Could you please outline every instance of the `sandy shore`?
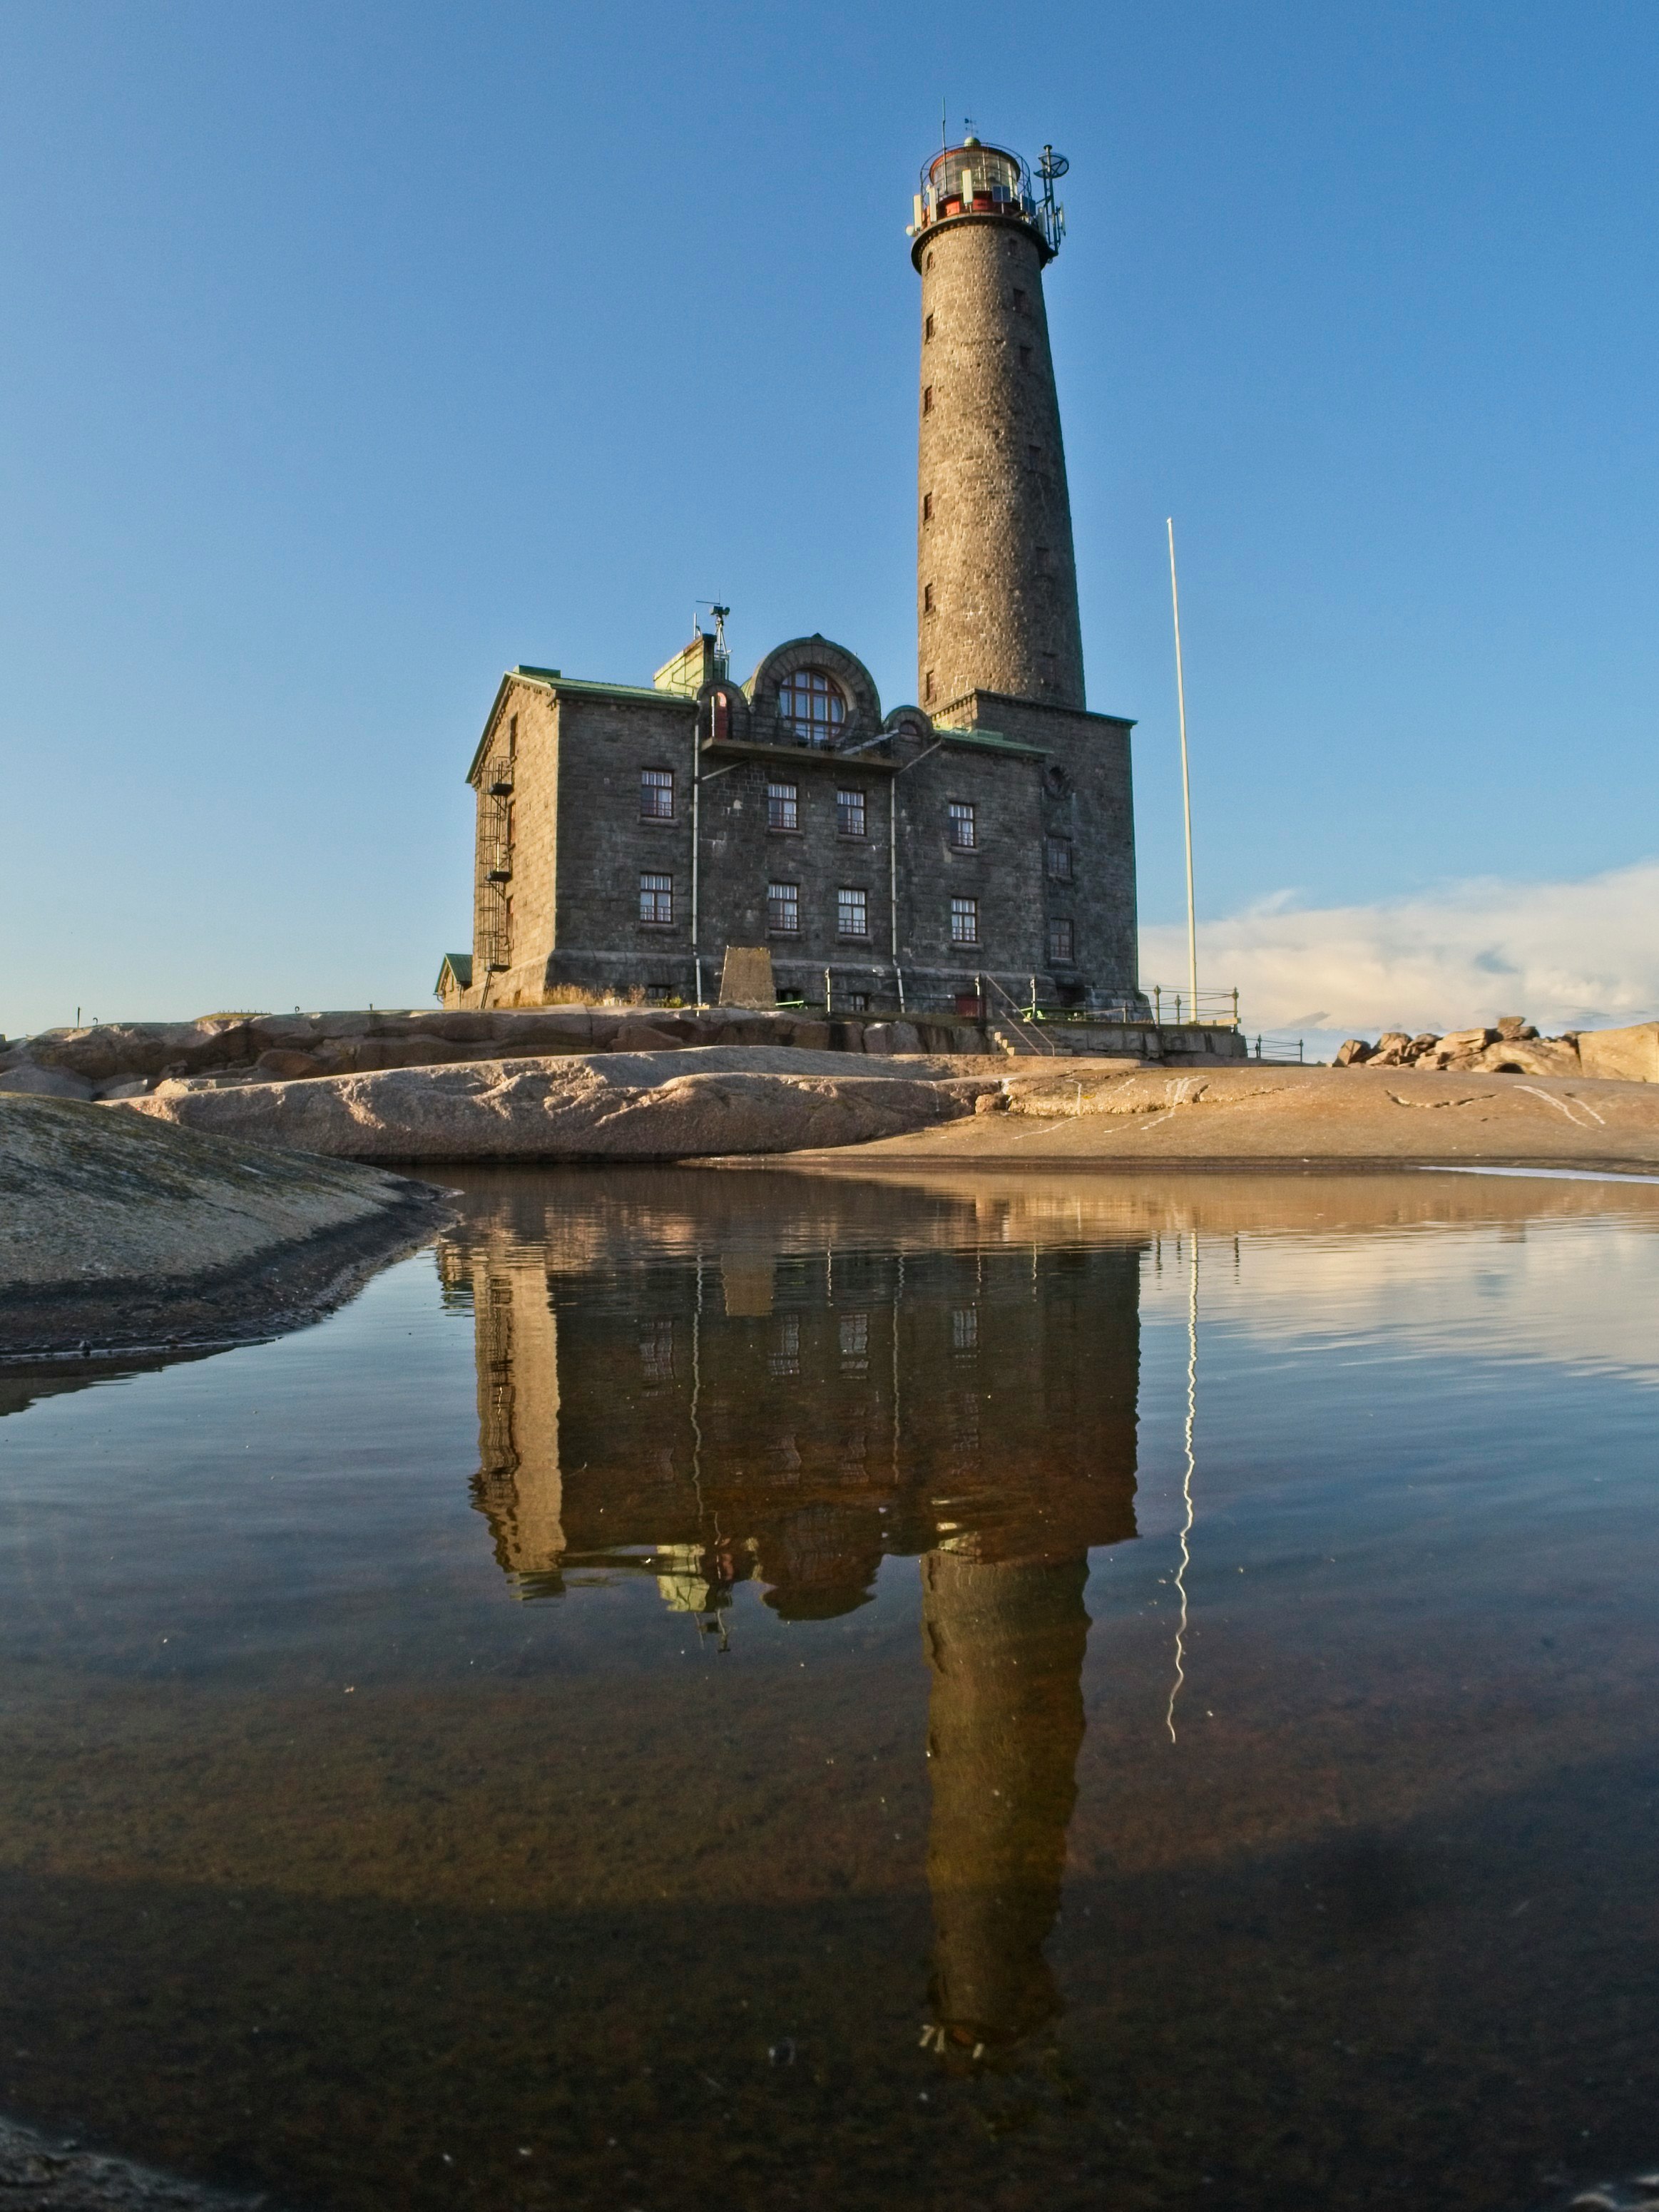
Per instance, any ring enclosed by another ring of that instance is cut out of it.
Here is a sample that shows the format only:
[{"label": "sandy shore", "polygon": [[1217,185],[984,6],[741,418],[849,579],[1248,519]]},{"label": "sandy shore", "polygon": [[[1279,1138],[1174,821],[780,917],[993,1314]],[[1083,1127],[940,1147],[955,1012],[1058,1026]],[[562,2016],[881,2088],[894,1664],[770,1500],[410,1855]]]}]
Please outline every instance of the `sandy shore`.
[{"label": "sandy shore", "polygon": [[1022,1073],[1006,1079],[1000,1099],[947,1122],[845,1150],[794,1153],[792,1165],[878,1167],[884,1163],[1018,1167],[1236,1169],[1437,1165],[1552,1167],[1626,1172],[1659,1172],[1659,1084],[1379,1069],[1246,1066],[1182,1073],[1079,1060],[1060,1070]]}]

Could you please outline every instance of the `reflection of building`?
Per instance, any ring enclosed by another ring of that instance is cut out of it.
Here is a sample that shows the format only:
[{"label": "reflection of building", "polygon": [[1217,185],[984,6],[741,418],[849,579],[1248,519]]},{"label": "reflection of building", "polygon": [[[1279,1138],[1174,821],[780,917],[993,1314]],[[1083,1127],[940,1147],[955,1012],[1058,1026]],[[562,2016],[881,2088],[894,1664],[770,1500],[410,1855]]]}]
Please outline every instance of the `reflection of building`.
[{"label": "reflection of building", "polygon": [[[884,1207],[886,1238],[837,1240],[832,1188],[815,1245],[757,1236],[764,1217],[708,1220],[709,1250],[634,1236],[594,1239],[589,1222],[562,1253],[510,1218],[451,1234],[441,1254],[452,1297],[470,1291],[477,1316],[481,1449],[477,1494],[502,1564],[527,1595],[554,1593],[571,1568],[650,1573],[666,1603],[715,1623],[739,1580],[761,1582],[767,1606],[791,1621],[830,1618],[866,1602],[884,1556],[921,1555],[925,1650],[932,1677],[928,1748],[933,1805],[928,1870],[937,1927],[932,1992],[939,2047],[977,2053],[1019,2042],[1059,2007],[1042,1947],[1057,1911],[1082,1717],[1087,1550],[1134,1534],[1139,1244],[980,1243],[971,1214],[893,1196]],[[703,1177],[704,1188],[747,1196],[753,1184]]]},{"label": "reflection of building", "polygon": [[453,1291],[468,1283],[477,1314],[481,1436],[479,1496],[505,1569],[528,1577],[598,1562],[703,1580],[714,1604],[735,1580],[758,1578],[773,1608],[787,1618],[827,1617],[865,1601],[882,1557],[948,1547],[981,1559],[1072,1557],[1133,1534],[1139,1249],[857,1250],[796,1255],[711,1255],[550,1280],[544,1256],[506,1236],[447,1242],[444,1264]]}]

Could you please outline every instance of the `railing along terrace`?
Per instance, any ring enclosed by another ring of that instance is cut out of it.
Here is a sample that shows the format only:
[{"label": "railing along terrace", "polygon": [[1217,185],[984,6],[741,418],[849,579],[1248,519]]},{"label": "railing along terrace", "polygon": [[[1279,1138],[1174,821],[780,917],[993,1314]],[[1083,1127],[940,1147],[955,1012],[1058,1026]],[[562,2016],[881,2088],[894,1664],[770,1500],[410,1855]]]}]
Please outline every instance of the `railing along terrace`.
[{"label": "railing along terrace", "polygon": [[1154,1022],[1160,1025],[1240,1027],[1238,989],[1199,993],[1169,991],[1154,983],[1147,994],[1152,1002]]}]

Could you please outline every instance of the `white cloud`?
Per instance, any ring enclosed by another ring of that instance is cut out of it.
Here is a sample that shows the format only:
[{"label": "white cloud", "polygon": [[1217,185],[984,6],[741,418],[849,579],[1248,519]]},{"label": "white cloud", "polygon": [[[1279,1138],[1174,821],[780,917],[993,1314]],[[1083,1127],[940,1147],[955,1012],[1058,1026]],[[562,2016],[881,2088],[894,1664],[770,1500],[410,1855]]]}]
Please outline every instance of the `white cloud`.
[{"label": "white cloud", "polygon": [[[1388,1029],[1443,1030],[1492,1020],[1498,1013],[1522,1013],[1547,1033],[1631,1023],[1659,1016],[1659,860],[1571,882],[1522,883],[1487,877],[1449,884],[1433,893],[1371,905],[1304,909],[1282,892],[1198,930],[1200,991],[1238,986],[1244,1024],[1253,1032],[1306,1034],[1310,1042]],[[1178,988],[1188,967],[1185,929],[1174,924],[1141,932],[1142,977]]]}]

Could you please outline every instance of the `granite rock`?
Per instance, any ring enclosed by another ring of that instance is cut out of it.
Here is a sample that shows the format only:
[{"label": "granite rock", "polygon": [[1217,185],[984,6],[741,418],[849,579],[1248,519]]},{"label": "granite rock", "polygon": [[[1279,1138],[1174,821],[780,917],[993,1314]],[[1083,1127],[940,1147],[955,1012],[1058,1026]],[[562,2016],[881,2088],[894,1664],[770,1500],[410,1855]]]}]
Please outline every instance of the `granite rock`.
[{"label": "granite rock", "polygon": [[994,1075],[945,1079],[927,1062],[908,1072],[849,1071],[841,1057],[780,1050],[706,1048],[689,1051],[510,1060],[218,1089],[167,1085],[122,1109],[194,1130],[297,1151],[360,1159],[450,1161],[503,1159],[684,1158],[854,1145],[936,1124],[973,1111],[975,1098],[998,1082]]}]

